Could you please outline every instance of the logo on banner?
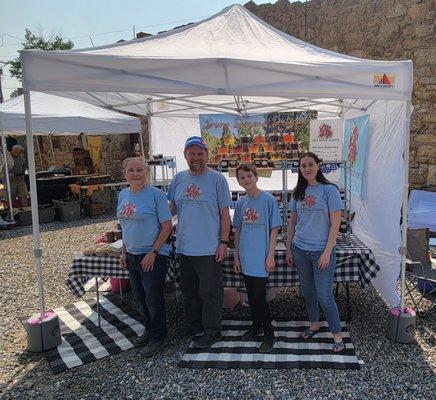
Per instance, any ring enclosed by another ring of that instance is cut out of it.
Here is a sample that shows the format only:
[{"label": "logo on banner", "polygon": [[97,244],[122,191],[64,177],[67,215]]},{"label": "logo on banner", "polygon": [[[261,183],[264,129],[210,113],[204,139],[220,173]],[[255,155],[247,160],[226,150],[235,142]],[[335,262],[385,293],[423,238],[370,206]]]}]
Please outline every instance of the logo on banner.
[{"label": "logo on banner", "polygon": [[333,131],[331,125],[325,123],[321,123],[319,127],[318,137],[321,139],[328,139],[332,137],[333,135]]},{"label": "logo on banner", "polygon": [[385,74],[374,74],[373,79],[374,87],[389,88],[393,88],[395,85],[395,75],[391,74]]},{"label": "logo on banner", "polygon": [[187,187],[185,195],[187,199],[194,200],[197,198],[201,195],[201,189],[197,186],[195,184],[191,184],[187,186]]},{"label": "logo on banner", "polygon": [[243,223],[254,224],[259,220],[259,214],[255,209],[251,208],[246,208],[244,212],[243,220],[245,222]]}]

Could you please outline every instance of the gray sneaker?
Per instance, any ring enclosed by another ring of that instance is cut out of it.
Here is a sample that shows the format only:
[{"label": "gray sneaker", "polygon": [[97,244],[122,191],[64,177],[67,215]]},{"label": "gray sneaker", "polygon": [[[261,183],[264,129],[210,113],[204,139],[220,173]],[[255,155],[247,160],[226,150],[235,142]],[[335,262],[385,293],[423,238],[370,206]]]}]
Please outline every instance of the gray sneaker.
[{"label": "gray sneaker", "polygon": [[156,354],[163,349],[169,344],[169,342],[168,338],[166,338],[160,341],[154,341],[150,342],[144,347],[140,350],[139,349],[139,354],[146,357],[150,357]]},{"label": "gray sneaker", "polygon": [[210,347],[215,343],[220,341],[222,338],[221,332],[217,332],[219,333],[213,334],[206,333],[197,339],[193,342],[193,347],[195,348],[202,349],[206,349]]},{"label": "gray sneaker", "polygon": [[146,346],[149,342],[150,338],[149,332],[148,331],[144,331],[144,334],[133,339],[132,342],[135,347],[142,347]]}]

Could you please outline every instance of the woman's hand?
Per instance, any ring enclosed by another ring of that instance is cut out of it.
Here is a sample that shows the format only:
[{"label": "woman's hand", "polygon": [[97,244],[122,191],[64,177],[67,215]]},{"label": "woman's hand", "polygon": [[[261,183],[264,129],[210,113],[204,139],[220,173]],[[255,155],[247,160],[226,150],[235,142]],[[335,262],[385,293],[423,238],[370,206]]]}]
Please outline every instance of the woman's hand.
[{"label": "woman's hand", "polygon": [[152,252],[150,252],[145,255],[141,262],[141,266],[144,272],[148,272],[153,271],[153,269],[156,257],[156,254]]},{"label": "woman's hand", "polygon": [[330,259],[330,252],[326,250],[323,251],[325,252],[323,252],[318,260],[318,268],[321,270],[325,270],[329,267]]},{"label": "woman's hand", "polygon": [[241,272],[240,261],[238,256],[235,256],[233,264],[233,270],[235,273],[239,273]]},{"label": "woman's hand", "polygon": [[268,256],[265,263],[267,273],[268,272],[273,272],[275,267],[275,262],[274,255],[268,255]]},{"label": "woman's hand", "polygon": [[286,264],[290,267],[294,266],[293,265],[293,260],[292,253],[290,249],[287,249],[286,252]]},{"label": "woman's hand", "polygon": [[126,253],[123,250],[120,255],[120,260],[119,258],[121,268],[126,269],[127,269]]}]

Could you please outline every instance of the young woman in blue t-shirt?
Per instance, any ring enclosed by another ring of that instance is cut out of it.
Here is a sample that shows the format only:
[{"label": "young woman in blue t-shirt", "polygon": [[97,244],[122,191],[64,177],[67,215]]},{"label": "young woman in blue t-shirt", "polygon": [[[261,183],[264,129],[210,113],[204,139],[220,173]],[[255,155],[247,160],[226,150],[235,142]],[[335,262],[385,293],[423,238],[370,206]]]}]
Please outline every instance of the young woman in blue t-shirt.
[{"label": "young woman in blue t-shirt", "polygon": [[128,269],[135,302],[146,321],[145,333],[133,341],[135,347],[142,347],[139,353],[144,356],[153,356],[168,344],[167,336],[166,313],[164,295],[164,289],[169,251],[169,246],[165,243],[172,229],[171,215],[165,193],[147,183],[147,168],[142,158],[127,158],[123,164],[123,171],[129,187],[120,191],[117,208],[117,216],[122,227],[123,237],[123,247],[120,262],[121,266]]},{"label": "young woman in blue t-shirt", "polygon": [[342,206],[339,189],[325,178],[321,171],[320,166],[321,161],[315,153],[307,152],[300,158],[297,184],[292,195],[291,206],[291,213],[288,224],[286,261],[289,266],[295,265],[298,269],[301,286],[306,305],[307,312],[311,323],[309,327],[301,333],[300,338],[306,340],[312,338],[319,330],[319,304],[323,311],[334,337],[333,352],[338,353],[345,350],[341,332],[341,327],[338,309],[333,294],[333,280],[336,264],[335,244],[339,230]]}]

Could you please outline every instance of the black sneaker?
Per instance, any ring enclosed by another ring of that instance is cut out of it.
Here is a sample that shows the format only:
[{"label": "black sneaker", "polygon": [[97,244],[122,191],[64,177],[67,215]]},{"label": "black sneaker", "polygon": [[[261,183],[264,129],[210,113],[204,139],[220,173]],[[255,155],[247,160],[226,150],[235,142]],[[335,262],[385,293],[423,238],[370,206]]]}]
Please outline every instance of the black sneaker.
[{"label": "black sneaker", "polygon": [[161,350],[167,346],[169,342],[168,338],[166,338],[160,341],[153,341],[149,342],[146,346],[139,350],[139,354],[143,356],[148,357],[152,356],[156,354]]},{"label": "black sneaker", "polygon": [[253,340],[262,333],[262,329],[261,327],[257,327],[253,325],[251,326],[250,326],[249,330],[245,332],[242,336],[242,339],[245,341],[249,341]]},{"label": "black sneaker", "polygon": [[132,342],[135,347],[142,347],[148,344],[149,340],[150,340],[150,336],[148,331],[144,331],[144,334],[135,338],[134,338]]},{"label": "black sneaker", "polygon": [[174,334],[174,338],[179,339],[187,339],[185,338],[193,339],[203,334],[204,334],[204,330],[201,328],[194,328],[189,325],[185,324],[184,323]]},{"label": "black sneaker", "polygon": [[275,341],[275,339],[274,334],[267,334],[266,336],[265,334],[261,344],[258,351],[260,353],[270,353],[273,349]]},{"label": "black sneaker", "polygon": [[193,342],[193,347],[195,348],[202,349],[206,349],[210,347],[215,343],[221,340],[222,336],[220,332],[219,332],[215,334],[210,334],[206,333],[204,334]]}]

